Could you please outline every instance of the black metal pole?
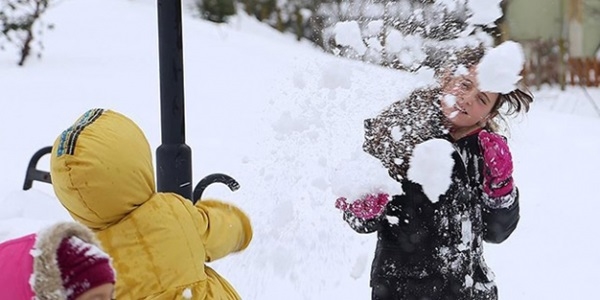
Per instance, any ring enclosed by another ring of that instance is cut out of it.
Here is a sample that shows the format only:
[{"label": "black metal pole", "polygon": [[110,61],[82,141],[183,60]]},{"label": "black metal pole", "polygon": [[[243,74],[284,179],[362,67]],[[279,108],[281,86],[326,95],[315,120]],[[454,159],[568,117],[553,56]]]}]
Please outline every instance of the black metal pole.
[{"label": "black metal pole", "polygon": [[161,138],[162,144],[156,149],[157,169],[157,187],[159,192],[174,192],[188,199],[192,200],[192,185],[191,148],[185,142],[184,89],[182,23],[181,0],[157,0],[158,10],[158,33],[159,55],[160,83],[161,121]]}]

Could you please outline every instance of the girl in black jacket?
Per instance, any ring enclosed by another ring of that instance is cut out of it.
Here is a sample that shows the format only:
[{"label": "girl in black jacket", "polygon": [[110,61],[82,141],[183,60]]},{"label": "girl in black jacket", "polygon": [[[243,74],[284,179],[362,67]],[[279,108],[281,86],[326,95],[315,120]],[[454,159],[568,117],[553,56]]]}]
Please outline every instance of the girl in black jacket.
[{"label": "girl in black jacket", "polygon": [[[397,102],[377,117],[365,121],[366,132],[364,150],[380,159],[392,177],[401,183],[404,193],[390,198],[385,194],[368,195],[349,204],[344,197],[337,200],[336,206],[344,211],[344,218],[353,229],[360,233],[378,232],[378,240],[371,273],[372,300],[436,300],[440,299],[467,300],[496,300],[498,296],[492,273],[484,263],[482,241],[497,243],[504,241],[516,228],[519,218],[519,202],[518,191],[512,180],[512,158],[505,139],[496,133],[493,119],[498,116],[500,107],[505,106],[512,112],[527,111],[533,97],[523,85],[506,94],[479,91],[475,65],[480,59],[471,59],[467,62],[468,73],[445,78],[441,87],[416,91],[406,100]],[[456,149],[452,155],[454,165],[448,190],[437,199],[429,199],[420,184],[406,179],[412,151],[417,144],[433,138],[446,139]],[[401,140],[392,132],[394,128],[412,128],[411,132],[403,132]],[[453,95],[455,102],[444,100],[445,95]]]}]

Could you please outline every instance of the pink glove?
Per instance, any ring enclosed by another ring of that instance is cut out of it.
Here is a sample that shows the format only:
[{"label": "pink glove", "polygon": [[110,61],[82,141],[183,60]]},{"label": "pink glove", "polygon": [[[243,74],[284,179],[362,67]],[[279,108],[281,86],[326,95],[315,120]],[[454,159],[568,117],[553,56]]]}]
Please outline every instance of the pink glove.
[{"label": "pink glove", "polygon": [[386,206],[389,201],[389,194],[380,193],[378,194],[370,194],[366,195],[361,198],[356,200],[352,203],[347,203],[347,199],[345,197],[341,197],[336,200],[335,207],[341,210],[350,212],[357,217],[363,219],[372,219],[377,217],[381,215],[385,209]]},{"label": "pink glove", "polygon": [[501,197],[510,193],[513,189],[513,180],[512,178],[513,166],[511,153],[505,140],[502,136],[482,130],[479,134],[479,140],[482,150],[484,162],[484,171],[483,190],[489,197]]},{"label": "pink glove", "polygon": [[336,198],[335,206],[338,210],[339,209],[343,211],[347,211],[349,209],[350,205],[350,204],[347,203],[347,199],[345,197],[341,197],[337,199]]}]

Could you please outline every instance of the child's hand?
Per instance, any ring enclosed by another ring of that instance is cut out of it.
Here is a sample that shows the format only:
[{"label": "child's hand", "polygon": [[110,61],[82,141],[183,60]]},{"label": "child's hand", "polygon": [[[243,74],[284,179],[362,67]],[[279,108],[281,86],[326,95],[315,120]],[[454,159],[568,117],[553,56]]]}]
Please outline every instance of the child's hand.
[{"label": "child's hand", "polygon": [[389,201],[389,194],[379,193],[377,194],[368,194],[358,199],[351,203],[348,203],[346,198],[342,197],[337,199],[335,205],[338,209],[349,212],[359,218],[368,220],[369,219],[373,219],[381,215],[385,209],[386,206]]},{"label": "child's hand", "polygon": [[341,197],[337,199],[336,198],[335,206],[336,208],[341,210],[343,211],[347,211],[350,205],[350,204],[347,203],[347,199],[345,197]]},{"label": "child's hand", "polygon": [[502,136],[482,130],[479,134],[479,140],[482,150],[484,162],[484,173],[483,190],[488,196],[495,197],[501,197],[507,195],[513,190],[513,180],[512,178],[513,166],[511,153],[505,140]]}]

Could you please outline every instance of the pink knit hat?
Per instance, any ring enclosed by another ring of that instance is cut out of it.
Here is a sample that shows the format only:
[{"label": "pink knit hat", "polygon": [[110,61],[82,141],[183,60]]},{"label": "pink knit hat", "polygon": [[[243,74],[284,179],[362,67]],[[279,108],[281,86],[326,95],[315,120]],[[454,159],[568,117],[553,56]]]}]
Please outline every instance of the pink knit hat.
[{"label": "pink knit hat", "polygon": [[108,283],[115,283],[115,273],[110,263],[110,257],[104,252],[93,244],[87,243],[74,236],[71,236],[62,240],[57,252],[57,260],[61,275],[63,286],[67,292],[68,300],[74,300],[82,294],[95,287]]}]

